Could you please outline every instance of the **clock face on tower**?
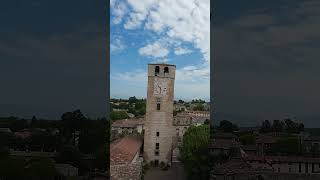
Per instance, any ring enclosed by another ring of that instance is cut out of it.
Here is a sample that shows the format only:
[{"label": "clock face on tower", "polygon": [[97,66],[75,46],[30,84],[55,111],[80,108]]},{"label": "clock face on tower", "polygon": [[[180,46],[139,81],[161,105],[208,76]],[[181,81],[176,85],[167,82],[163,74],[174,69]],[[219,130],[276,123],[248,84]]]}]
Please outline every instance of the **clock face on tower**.
[{"label": "clock face on tower", "polygon": [[155,78],[154,81],[154,95],[157,96],[163,96],[167,95],[167,79],[157,78]]}]

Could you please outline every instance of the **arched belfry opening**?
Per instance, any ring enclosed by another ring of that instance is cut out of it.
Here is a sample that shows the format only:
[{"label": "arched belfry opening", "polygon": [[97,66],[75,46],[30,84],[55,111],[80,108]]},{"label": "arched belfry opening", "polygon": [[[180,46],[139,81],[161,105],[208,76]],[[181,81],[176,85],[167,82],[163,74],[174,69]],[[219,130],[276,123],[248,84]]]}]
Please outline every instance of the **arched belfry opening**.
[{"label": "arched belfry opening", "polygon": [[170,68],[166,67],[164,69],[164,75],[169,74],[169,69]]},{"label": "arched belfry opening", "polygon": [[160,70],[159,66],[156,66],[155,69],[155,76],[159,75]]}]

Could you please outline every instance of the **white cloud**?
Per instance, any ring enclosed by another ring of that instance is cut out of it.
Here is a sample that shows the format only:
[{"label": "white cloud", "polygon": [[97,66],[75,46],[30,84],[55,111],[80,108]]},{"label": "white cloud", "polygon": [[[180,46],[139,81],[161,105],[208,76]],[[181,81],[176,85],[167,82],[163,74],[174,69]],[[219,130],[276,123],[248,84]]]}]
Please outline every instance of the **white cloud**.
[{"label": "white cloud", "polygon": [[192,52],[192,50],[185,48],[177,47],[174,51],[174,52],[176,55],[180,55],[187,54]]},{"label": "white cloud", "polygon": [[150,63],[165,63],[169,62],[169,59],[167,58],[160,58],[162,59],[157,59],[154,61]]},{"label": "white cloud", "polygon": [[115,40],[114,38],[110,44],[110,52],[112,53],[123,50],[125,47],[124,43],[118,38],[115,38]]},{"label": "white cloud", "polygon": [[139,69],[138,70],[130,72],[116,73],[111,75],[111,79],[119,80],[123,81],[134,82],[145,82],[146,84],[147,80],[147,72],[143,70]]},{"label": "white cloud", "polygon": [[[176,55],[181,55],[191,53],[193,49],[184,48],[182,44],[191,44],[194,48],[199,50],[204,58],[192,65],[183,67],[179,67],[176,71],[176,81],[175,96],[179,97],[194,98],[195,96],[204,97],[209,99],[210,95],[210,83],[209,85],[210,70],[210,0],[138,0],[127,0],[127,4],[131,11],[125,15],[123,27],[128,30],[139,29],[147,30],[159,34],[158,38],[152,39],[151,43],[146,45],[138,50],[140,55],[152,57],[157,62],[169,62],[168,56],[171,50]],[[118,79],[128,82],[139,82],[146,90],[147,74],[144,70],[116,75]]]},{"label": "white cloud", "polygon": [[[137,70],[132,72],[114,73],[111,74],[111,82],[110,87],[111,97],[118,98],[127,98],[133,96],[139,97],[140,98],[144,98],[146,97],[147,77],[147,72],[144,70],[139,69]],[[120,82],[122,83],[117,83]]]},{"label": "white cloud", "polygon": [[140,55],[144,55],[153,57],[158,58],[166,57],[169,53],[169,51],[164,45],[159,42],[154,42],[153,44],[149,44],[146,46],[139,49],[139,51]]},{"label": "white cloud", "polygon": [[132,7],[133,11],[129,13],[129,18],[125,24],[124,27],[128,29],[132,29],[137,28],[143,25],[143,21],[145,21],[145,28],[158,33],[164,33],[169,37],[175,39],[194,44],[195,47],[200,49],[205,61],[209,62],[210,58],[210,0],[171,0],[163,0],[159,1],[155,0],[128,0],[128,4]]},{"label": "white cloud", "polygon": [[134,11],[129,13],[129,19],[124,25],[125,28],[128,29],[133,29],[139,27],[146,18],[149,13],[149,11],[152,7],[156,5],[157,0],[128,0],[128,4],[132,7],[133,10]]},{"label": "white cloud", "polygon": [[190,65],[192,66],[186,66],[180,69],[177,69],[176,72],[176,79],[177,81],[186,82],[190,81],[193,82],[203,82],[208,83],[208,81],[210,77],[210,67],[208,66],[196,66]]},{"label": "white cloud", "polygon": [[111,9],[110,7],[111,11],[111,12],[113,16],[112,23],[117,24],[121,23],[125,14],[127,13],[127,9],[128,9],[127,5],[123,2],[120,1],[117,3],[112,0],[110,2]]}]

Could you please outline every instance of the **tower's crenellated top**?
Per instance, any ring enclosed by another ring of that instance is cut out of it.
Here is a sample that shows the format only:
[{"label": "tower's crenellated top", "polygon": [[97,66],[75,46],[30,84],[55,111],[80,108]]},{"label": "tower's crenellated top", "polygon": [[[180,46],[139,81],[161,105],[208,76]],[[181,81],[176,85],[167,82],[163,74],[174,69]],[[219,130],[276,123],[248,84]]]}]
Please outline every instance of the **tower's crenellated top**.
[{"label": "tower's crenellated top", "polygon": [[148,64],[148,76],[152,76],[165,77],[172,78],[174,79],[175,77],[176,65],[168,64]]}]

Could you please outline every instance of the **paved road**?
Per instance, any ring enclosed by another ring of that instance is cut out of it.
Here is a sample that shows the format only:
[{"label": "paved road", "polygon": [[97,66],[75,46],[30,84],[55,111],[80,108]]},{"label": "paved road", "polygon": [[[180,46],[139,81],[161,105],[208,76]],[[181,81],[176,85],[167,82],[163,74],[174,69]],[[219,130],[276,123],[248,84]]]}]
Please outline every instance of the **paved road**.
[{"label": "paved road", "polygon": [[186,176],[184,172],[183,165],[180,163],[175,163],[166,171],[162,170],[159,168],[152,168],[147,171],[144,177],[145,180],[186,180]]}]

